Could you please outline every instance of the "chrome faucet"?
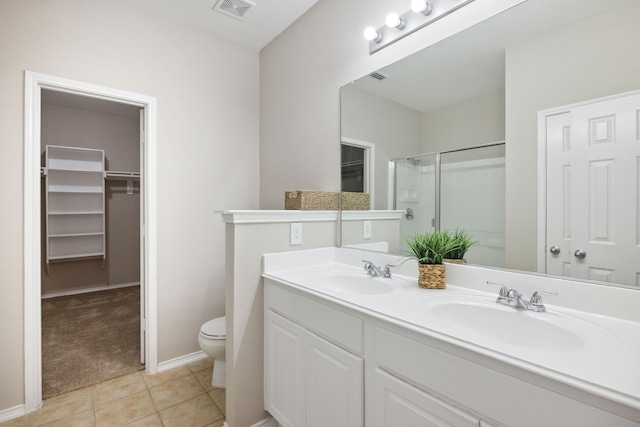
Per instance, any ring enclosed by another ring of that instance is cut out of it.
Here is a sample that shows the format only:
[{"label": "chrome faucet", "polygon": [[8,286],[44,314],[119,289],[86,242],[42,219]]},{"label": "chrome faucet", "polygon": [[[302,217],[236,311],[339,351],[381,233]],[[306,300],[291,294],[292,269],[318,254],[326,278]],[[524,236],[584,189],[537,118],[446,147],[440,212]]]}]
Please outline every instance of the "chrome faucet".
[{"label": "chrome faucet", "polygon": [[496,300],[497,303],[517,308],[538,312],[543,312],[546,310],[542,299],[542,295],[546,295],[550,296],[557,295],[557,293],[538,291],[534,292],[528,301],[524,299],[522,295],[516,289],[508,289],[505,285],[487,281],[487,284],[500,287],[498,298]]},{"label": "chrome faucet", "polygon": [[392,278],[391,269],[392,268],[397,266],[389,264],[385,265],[384,270],[374,264],[373,262],[365,260],[361,261],[365,263],[364,265],[364,269],[367,273],[367,274],[375,277],[380,276],[387,278]]}]

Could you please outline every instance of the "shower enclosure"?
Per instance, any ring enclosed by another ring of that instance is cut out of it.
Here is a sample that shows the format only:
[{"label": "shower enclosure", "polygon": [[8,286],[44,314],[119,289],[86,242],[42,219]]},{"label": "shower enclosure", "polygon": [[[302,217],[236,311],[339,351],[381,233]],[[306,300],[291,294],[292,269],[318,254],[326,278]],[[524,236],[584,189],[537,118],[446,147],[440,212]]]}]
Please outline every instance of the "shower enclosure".
[{"label": "shower enclosure", "polygon": [[500,267],[504,266],[505,198],[505,165],[504,142],[500,142],[459,150],[417,155],[390,161],[391,176],[389,204],[392,209],[405,211],[401,224],[401,250],[407,250],[404,238],[419,232],[463,229],[470,233],[478,242],[465,256],[469,263]]}]

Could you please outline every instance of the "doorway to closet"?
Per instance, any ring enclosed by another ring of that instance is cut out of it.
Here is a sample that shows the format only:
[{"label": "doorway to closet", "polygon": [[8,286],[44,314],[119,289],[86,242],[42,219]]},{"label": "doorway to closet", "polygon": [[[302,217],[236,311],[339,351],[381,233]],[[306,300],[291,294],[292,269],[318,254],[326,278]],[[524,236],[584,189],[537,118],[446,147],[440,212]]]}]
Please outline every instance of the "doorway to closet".
[{"label": "doorway to closet", "polygon": [[41,151],[42,161],[41,244],[43,249],[41,281],[42,363],[43,400],[116,378],[144,369],[144,356],[141,345],[140,264],[140,156],[142,131],[140,107],[56,91],[43,89],[41,93]]},{"label": "doorway to closet", "polygon": [[[156,101],[152,97],[26,71],[25,79],[25,408],[28,413],[42,404],[45,345],[49,300],[72,299],[66,306],[82,314],[78,330],[85,334],[90,347],[105,335],[123,335],[124,327],[138,332],[132,341],[134,370],[144,366],[148,373],[157,372],[157,336],[156,291],[157,285],[156,234],[155,139]],[[100,305],[109,305],[105,313],[122,315],[126,305],[130,305],[125,326],[113,324],[113,319],[100,319]],[[55,335],[53,348],[70,342],[71,353],[87,352],[74,337]],[[69,310],[61,310],[62,303],[55,303],[52,317],[68,317]],[[89,331],[89,317],[106,327],[103,331]],[[94,349],[87,359],[100,359],[108,350]],[[109,292],[114,293],[102,303],[97,296]],[[101,359],[96,365],[99,371],[110,364]],[[57,369],[64,363],[57,362],[52,365]],[[119,348],[114,353],[130,351]]]}]

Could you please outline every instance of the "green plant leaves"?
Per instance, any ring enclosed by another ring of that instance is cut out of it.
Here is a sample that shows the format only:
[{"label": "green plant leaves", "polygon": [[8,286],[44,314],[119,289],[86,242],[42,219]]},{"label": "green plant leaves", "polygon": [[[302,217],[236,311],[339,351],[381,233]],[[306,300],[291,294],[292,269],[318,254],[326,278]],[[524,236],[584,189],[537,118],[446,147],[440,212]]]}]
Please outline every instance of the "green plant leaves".
[{"label": "green plant leaves", "polygon": [[462,259],[470,247],[477,243],[470,234],[463,230],[457,230],[453,232],[443,231],[420,233],[413,234],[413,237],[405,239],[406,244],[410,249],[407,256],[411,258],[415,258],[420,264],[441,264],[444,259]]}]

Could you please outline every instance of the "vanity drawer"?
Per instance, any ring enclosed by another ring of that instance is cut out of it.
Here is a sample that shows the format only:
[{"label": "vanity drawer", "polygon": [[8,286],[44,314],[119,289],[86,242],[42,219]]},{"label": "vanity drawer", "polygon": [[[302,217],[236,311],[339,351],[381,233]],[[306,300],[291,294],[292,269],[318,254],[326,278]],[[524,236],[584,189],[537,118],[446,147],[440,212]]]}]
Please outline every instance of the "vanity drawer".
[{"label": "vanity drawer", "polygon": [[284,286],[265,278],[265,301],[266,307],[299,324],[321,336],[357,354],[363,354],[363,320],[360,318],[333,307],[319,300],[313,300],[288,290]]}]

